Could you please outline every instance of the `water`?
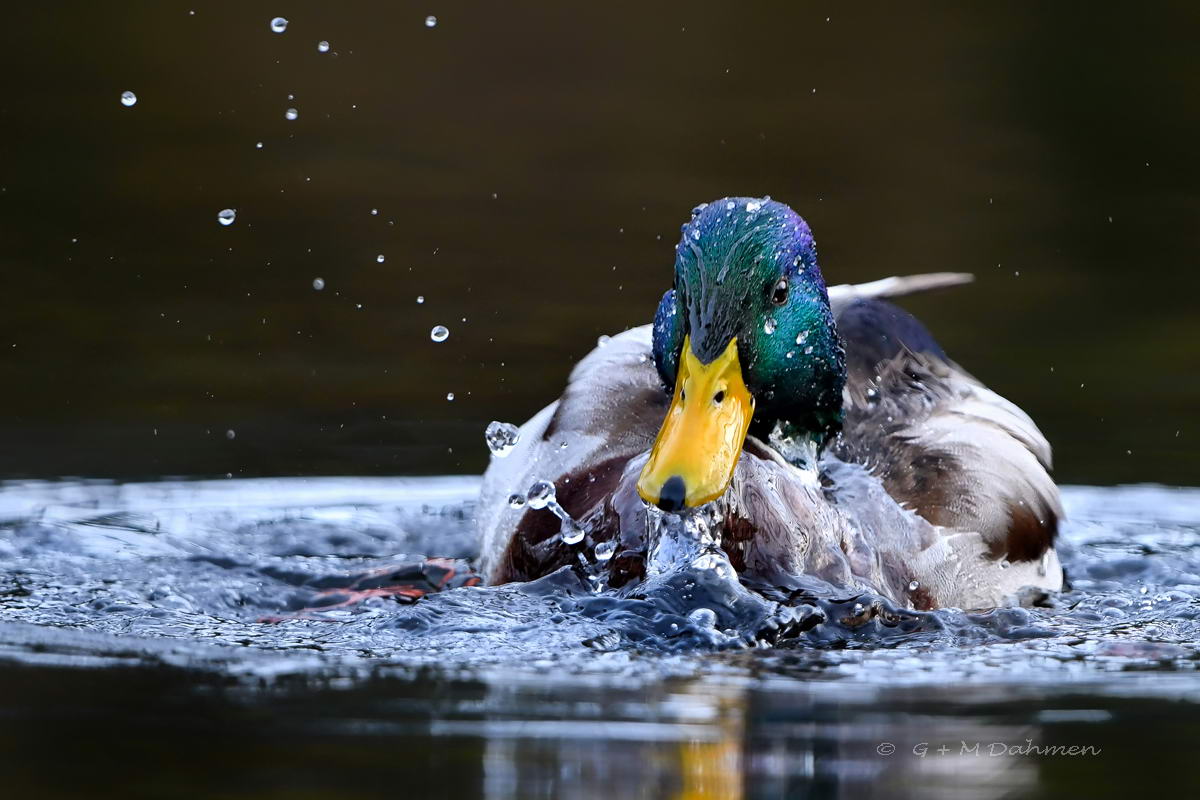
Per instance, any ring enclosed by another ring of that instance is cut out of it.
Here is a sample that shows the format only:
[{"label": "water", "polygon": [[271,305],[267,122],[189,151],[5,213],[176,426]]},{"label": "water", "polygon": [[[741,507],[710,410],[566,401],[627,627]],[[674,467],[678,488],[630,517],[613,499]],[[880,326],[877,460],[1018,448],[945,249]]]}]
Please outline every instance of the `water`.
[{"label": "water", "polygon": [[[480,588],[471,572],[475,477],[268,479],[115,484],[104,482],[11,482],[0,488],[0,693],[8,718],[3,741],[9,787],[75,788],[82,779],[72,770],[46,770],[47,761],[96,758],[110,746],[136,754],[113,782],[90,786],[92,793],[151,793],[167,779],[177,792],[252,786],[278,772],[286,785],[371,789],[401,778],[407,789],[455,781],[455,795],[497,798],[558,797],[568,785],[585,796],[682,796],[699,785],[722,788],[715,796],[794,796],[810,792],[856,797],[873,779],[901,794],[916,780],[952,796],[1000,797],[1011,793],[1112,795],[1142,786],[1148,769],[1164,789],[1195,787],[1193,776],[1176,771],[1200,732],[1200,489],[1067,487],[1061,553],[1073,586],[1048,608],[918,613],[891,608],[876,597],[831,597],[793,604],[765,587],[745,587],[714,571],[675,563],[637,589],[598,593],[568,569],[527,585]],[[1079,756],[1044,754],[1034,748],[1070,745],[1096,749]],[[50,749],[35,746],[39,731],[72,730]],[[159,755],[187,741],[187,760]]]},{"label": "water", "polygon": [[520,438],[519,428],[515,424],[496,421],[491,421],[485,430],[485,441],[491,454],[499,458],[505,458],[510,454]]}]

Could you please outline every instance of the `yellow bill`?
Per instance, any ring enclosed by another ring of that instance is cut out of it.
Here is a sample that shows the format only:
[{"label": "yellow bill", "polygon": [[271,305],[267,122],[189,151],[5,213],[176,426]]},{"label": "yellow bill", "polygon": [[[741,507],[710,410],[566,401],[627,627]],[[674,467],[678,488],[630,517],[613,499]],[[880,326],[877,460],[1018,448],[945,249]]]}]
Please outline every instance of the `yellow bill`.
[{"label": "yellow bill", "polygon": [[729,485],[754,412],[754,399],[744,384],[735,336],[720,356],[705,366],[692,352],[689,337],[684,342],[672,402],[638,482],[638,491],[643,499],[669,511],[698,506],[720,497]]}]

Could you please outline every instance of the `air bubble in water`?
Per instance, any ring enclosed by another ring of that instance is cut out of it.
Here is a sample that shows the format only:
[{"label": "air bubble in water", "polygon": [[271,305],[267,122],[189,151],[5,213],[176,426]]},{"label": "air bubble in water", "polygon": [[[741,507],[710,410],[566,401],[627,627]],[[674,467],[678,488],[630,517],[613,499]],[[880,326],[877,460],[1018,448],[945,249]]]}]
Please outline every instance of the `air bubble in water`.
[{"label": "air bubble in water", "polygon": [[485,440],[492,455],[503,458],[509,455],[519,440],[519,429],[511,423],[492,421],[488,425],[485,431]]},{"label": "air bubble in water", "polygon": [[285,112],[285,119],[292,121],[296,120],[298,117],[298,110],[295,108],[288,108]]},{"label": "air bubble in water", "polygon": [[610,560],[615,553],[616,545],[616,540],[610,540],[598,543],[594,546],[594,554],[597,560],[602,562]]},{"label": "air bubble in water", "polygon": [[526,494],[526,496],[529,506],[534,509],[543,509],[550,503],[555,501],[556,494],[553,482],[546,480],[539,480],[530,486]]},{"label": "air bubble in water", "polygon": [[229,226],[235,221],[236,215],[236,210],[231,208],[227,208],[220,211],[217,216],[218,222],[223,226]]},{"label": "air bubble in water", "polygon": [[715,628],[717,621],[717,616],[715,612],[708,608],[702,607],[696,609],[689,613],[688,618],[691,623],[697,627],[702,628]]},{"label": "air bubble in water", "polygon": [[134,92],[130,91],[124,91],[121,95],[120,100],[122,105],[126,107],[131,107],[135,105],[137,101],[137,98]]},{"label": "air bubble in water", "polygon": [[432,328],[430,335],[431,340],[438,343],[443,342],[449,337],[449,329],[442,325],[437,325]]},{"label": "air bubble in water", "polygon": [[434,28],[438,23],[437,17],[433,15],[428,15],[425,19],[424,25],[428,28]]},{"label": "air bubble in water", "polygon": [[519,493],[514,493],[509,496],[508,501],[509,506],[514,509],[519,509],[524,507],[526,503],[525,496]]},{"label": "air bubble in water", "polygon": [[325,53],[329,51],[330,47],[329,41],[324,40],[318,41],[317,48],[318,52]]},{"label": "air bubble in water", "polygon": [[325,282],[322,278],[318,277],[313,280],[312,285],[315,290],[320,291],[325,288]]},{"label": "air bubble in water", "polygon": [[275,17],[270,22],[270,29],[276,33],[283,33],[286,29],[288,25],[288,19],[281,17]]}]

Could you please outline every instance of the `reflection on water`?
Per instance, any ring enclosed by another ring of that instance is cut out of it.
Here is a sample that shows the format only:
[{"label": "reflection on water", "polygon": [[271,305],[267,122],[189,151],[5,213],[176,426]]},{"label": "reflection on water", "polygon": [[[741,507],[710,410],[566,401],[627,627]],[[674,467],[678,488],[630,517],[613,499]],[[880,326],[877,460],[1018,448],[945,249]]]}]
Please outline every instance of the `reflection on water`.
[{"label": "reflection on water", "polygon": [[1162,676],[1145,681],[1134,698],[1088,683],[1039,689],[1010,685],[868,687],[732,673],[668,679],[557,677],[521,670],[490,671],[467,679],[429,672],[352,682],[334,676],[240,688],[207,673],[145,668],[39,671],[9,665],[0,670],[0,700],[7,714],[0,738],[7,790],[38,796],[298,796],[353,797],[393,795],[527,800],[572,797],[734,798],[899,796],[996,798],[1016,796],[1129,796],[1152,776],[1156,788],[1189,797],[1196,780],[1183,769],[1200,728],[1194,706],[1200,699],[1194,677]]},{"label": "reflection on water", "polygon": [[[772,646],[711,651],[703,639],[656,635],[653,596],[620,615],[618,599],[595,599],[561,575],[526,585],[484,588],[469,585],[466,562],[474,554],[473,503],[477,478],[309,479],[133,484],[31,483],[0,486],[0,710],[0,762],[14,791],[169,796],[276,791],[354,797],[386,791],[491,798],[625,797],[998,796],[1129,793],[1150,769],[1165,788],[1195,786],[1179,768],[1200,732],[1200,497],[1194,489],[1066,487],[1062,553],[1073,587],[1049,608],[915,614],[907,626],[846,626],[836,613],[846,600],[811,607],[823,621]],[[124,764],[97,786],[87,770],[57,770],[62,763]]]}]

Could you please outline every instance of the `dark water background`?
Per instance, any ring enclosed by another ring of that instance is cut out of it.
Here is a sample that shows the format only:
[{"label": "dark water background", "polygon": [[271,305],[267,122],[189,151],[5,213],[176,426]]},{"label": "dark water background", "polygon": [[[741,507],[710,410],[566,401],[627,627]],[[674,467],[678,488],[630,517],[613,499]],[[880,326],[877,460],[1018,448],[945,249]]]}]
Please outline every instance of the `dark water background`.
[{"label": "dark water background", "polygon": [[[8,77],[0,102],[0,475],[148,477],[163,475],[433,474],[481,471],[487,457],[478,433],[490,418],[523,420],[559,393],[570,366],[603,334],[648,321],[671,276],[672,246],[691,206],[727,194],[769,194],[792,205],[813,224],[826,277],[832,284],[927,270],[970,270],[980,277],[975,287],[910,301],[960,363],[1030,411],[1055,445],[1059,478],[1070,483],[1200,483],[1192,413],[1200,399],[1196,256],[1200,242],[1200,73],[1196,53],[1200,9],[1187,1],[1139,6],[1018,3],[840,7],[833,3],[491,4],[279,3],[10,3],[0,30],[0,66]],[[429,342],[433,324],[452,329],[446,344]],[[268,30],[273,15],[292,20],[282,36]],[[237,223],[221,228],[216,213],[236,207]],[[117,101],[125,89],[139,96],[133,109]]]},{"label": "dark water background", "polygon": [[[1196,795],[1193,748],[1200,737],[1200,501],[1193,490],[1091,487],[1134,482],[1200,486],[1193,413],[1200,400],[1196,265],[1200,242],[1200,8],[1195,4],[818,4],[278,3],[8,3],[0,20],[0,480],[0,541],[0,766],[6,790],[31,796],[214,797],[958,797]],[[1076,586],[1055,607],[972,620],[939,611],[915,637],[857,635],[765,651],[669,653],[629,645],[622,627],[558,608],[555,592],[462,588],[407,607],[375,601],[343,615],[264,626],[258,616],[294,606],[305,582],[338,581],[416,553],[470,556],[472,479],[171,483],[27,482],[75,475],[154,480],[168,476],[478,475],[487,461],[481,433],[489,419],[521,421],[558,395],[571,365],[602,335],[646,322],[671,278],[672,246],[692,205],[727,194],[770,195],[795,207],[813,226],[830,284],[947,268],[975,272],[975,286],[906,301],[965,367],[1031,412],[1052,442],[1069,509],[1061,553]],[[1097,758],[916,758],[914,744],[1025,742],[1099,747]],[[434,324],[451,328],[447,343],[429,341]],[[276,14],[291,20],[282,36],[267,27]]]}]

